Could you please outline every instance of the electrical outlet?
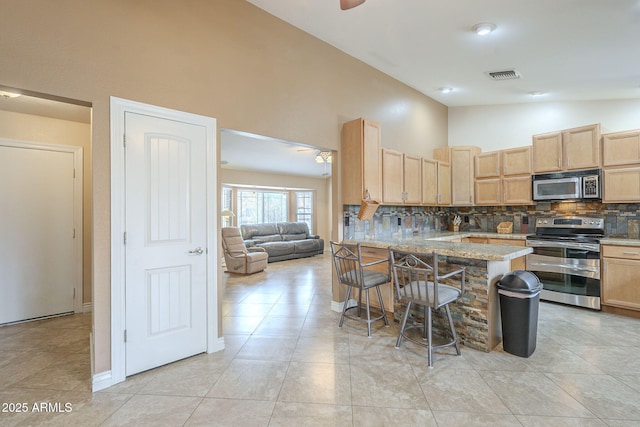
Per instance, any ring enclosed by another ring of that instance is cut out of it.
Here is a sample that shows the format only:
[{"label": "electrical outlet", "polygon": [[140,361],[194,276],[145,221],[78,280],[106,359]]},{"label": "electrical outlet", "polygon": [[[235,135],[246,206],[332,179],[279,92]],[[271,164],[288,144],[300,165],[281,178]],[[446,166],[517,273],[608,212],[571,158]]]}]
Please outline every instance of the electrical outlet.
[{"label": "electrical outlet", "polygon": [[529,221],[528,216],[523,216],[522,219],[522,224],[525,225],[529,224]]},{"label": "electrical outlet", "polygon": [[465,223],[469,223],[469,216],[464,216],[464,221]]}]

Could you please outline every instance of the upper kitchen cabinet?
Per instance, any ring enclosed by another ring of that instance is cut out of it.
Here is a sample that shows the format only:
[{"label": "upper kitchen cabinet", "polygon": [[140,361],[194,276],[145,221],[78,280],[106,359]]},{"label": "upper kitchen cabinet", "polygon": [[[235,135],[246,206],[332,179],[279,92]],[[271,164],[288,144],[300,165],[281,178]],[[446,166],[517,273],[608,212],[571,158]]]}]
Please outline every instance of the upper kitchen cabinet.
[{"label": "upper kitchen cabinet", "polygon": [[491,178],[516,175],[531,174],[531,146],[525,146],[516,148],[478,154],[475,158],[475,178]]},{"label": "upper kitchen cabinet", "polygon": [[533,172],[537,173],[596,168],[600,166],[600,124],[595,124],[562,131],[538,135],[534,135],[532,139],[533,159]]},{"label": "upper kitchen cabinet", "polygon": [[531,189],[531,150],[529,146],[521,147],[493,152],[478,154],[475,159],[476,172],[475,187],[475,205],[505,205],[532,204]]},{"label": "upper kitchen cabinet", "polygon": [[482,153],[475,156],[475,178],[490,178],[499,177],[501,173],[501,151],[493,151],[495,152]]},{"label": "upper kitchen cabinet", "polygon": [[455,146],[453,147],[446,147],[435,149],[434,154],[435,159],[450,163],[451,169],[451,179],[452,205],[457,206],[469,206],[474,204],[474,185],[475,177],[474,168],[475,156],[481,152],[480,148],[473,146]]},{"label": "upper kitchen cabinet", "polygon": [[439,161],[430,159],[422,159],[422,203],[431,206],[442,205],[446,206],[451,204],[451,182],[450,167],[449,163]]},{"label": "upper kitchen cabinet", "polygon": [[640,163],[640,129],[628,131],[604,134],[602,136],[603,167],[634,165]]},{"label": "upper kitchen cabinet", "polygon": [[532,136],[532,160],[534,173],[560,171],[563,169],[562,160],[562,132],[555,132]]},{"label": "upper kitchen cabinet", "polygon": [[418,156],[414,156],[406,154],[393,150],[382,148],[382,174],[383,190],[382,199],[384,204],[410,204],[417,205],[421,204],[422,193],[421,184],[421,165],[422,159]]},{"label": "upper kitchen cabinet", "polygon": [[531,146],[526,146],[510,149],[501,150],[502,170],[502,175],[507,176],[531,174],[532,170],[531,161]]},{"label": "upper kitchen cabinet", "polygon": [[422,185],[421,172],[422,158],[419,156],[404,154],[403,162],[404,170],[404,181],[405,203],[409,204],[418,205],[422,203]]},{"label": "upper kitchen cabinet", "polygon": [[564,167],[568,170],[572,170],[594,168],[600,167],[601,163],[600,156],[600,124],[586,126],[562,131]]},{"label": "upper kitchen cabinet", "polygon": [[342,199],[344,204],[359,204],[367,195],[374,200],[382,200],[381,161],[381,129],[379,123],[360,118],[344,124],[342,130],[341,153],[341,171]]},{"label": "upper kitchen cabinet", "polygon": [[640,201],[640,129],[622,132],[610,133],[602,135],[603,159],[603,176],[604,180],[603,193],[603,202],[608,203],[634,203]]}]

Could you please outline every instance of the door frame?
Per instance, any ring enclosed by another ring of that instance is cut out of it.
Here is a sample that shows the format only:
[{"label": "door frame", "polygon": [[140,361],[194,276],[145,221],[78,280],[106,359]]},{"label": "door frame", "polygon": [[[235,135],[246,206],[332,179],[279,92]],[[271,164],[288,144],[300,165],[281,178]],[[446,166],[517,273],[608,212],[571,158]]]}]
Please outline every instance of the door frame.
[{"label": "door frame", "polygon": [[124,146],[125,112],[129,112],[200,125],[206,128],[206,177],[207,209],[207,285],[207,326],[207,352],[211,353],[224,349],[224,339],[218,336],[218,265],[216,261],[218,249],[217,228],[217,171],[216,167],[217,149],[217,120],[213,118],[151,105],[110,96],[111,130],[110,142],[111,158],[111,314],[111,373],[106,386],[104,374],[94,380],[94,391],[126,380],[126,357],[124,337],[126,322],[125,299],[125,247],[124,243],[125,209],[125,151]]},{"label": "door frame", "polygon": [[74,293],[74,298],[73,305],[74,313],[81,313],[85,311],[83,303],[83,192],[83,148],[79,146],[75,146],[38,142],[23,141],[4,138],[0,138],[0,145],[10,147],[71,153],[73,156],[74,178],[73,199],[74,253],[74,281],[73,285]]}]

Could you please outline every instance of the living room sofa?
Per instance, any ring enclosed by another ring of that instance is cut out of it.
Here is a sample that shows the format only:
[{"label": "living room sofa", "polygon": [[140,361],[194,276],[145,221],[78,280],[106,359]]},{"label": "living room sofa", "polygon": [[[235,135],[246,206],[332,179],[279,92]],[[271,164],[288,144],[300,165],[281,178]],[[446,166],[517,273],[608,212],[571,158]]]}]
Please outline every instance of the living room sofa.
[{"label": "living room sofa", "polygon": [[248,224],[244,224],[240,226],[241,234],[247,248],[256,247],[260,247],[265,249],[269,255],[268,262],[273,262],[299,258],[309,257],[324,253],[324,240],[317,235],[309,234],[309,230],[307,224],[303,222],[280,222],[278,223]]}]

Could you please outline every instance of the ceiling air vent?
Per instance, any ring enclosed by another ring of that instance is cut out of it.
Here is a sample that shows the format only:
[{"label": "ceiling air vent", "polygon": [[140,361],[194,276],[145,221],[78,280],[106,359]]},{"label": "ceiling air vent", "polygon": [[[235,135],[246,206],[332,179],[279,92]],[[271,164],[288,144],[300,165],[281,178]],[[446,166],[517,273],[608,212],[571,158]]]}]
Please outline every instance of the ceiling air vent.
[{"label": "ceiling air vent", "polygon": [[493,80],[499,81],[506,80],[518,79],[521,77],[519,73],[515,70],[502,70],[504,71],[500,71],[488,72],[487,75]]}]

